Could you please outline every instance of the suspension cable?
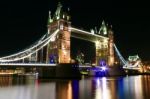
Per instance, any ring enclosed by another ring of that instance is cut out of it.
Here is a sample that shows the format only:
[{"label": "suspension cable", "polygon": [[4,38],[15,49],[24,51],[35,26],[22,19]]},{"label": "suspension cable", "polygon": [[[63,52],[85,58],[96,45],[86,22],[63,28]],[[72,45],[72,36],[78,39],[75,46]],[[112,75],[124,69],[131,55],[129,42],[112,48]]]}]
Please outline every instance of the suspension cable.
[{"label": "suspension cable", "polygon": [[[43,40],[40,40],[42,41],[36,44],[37,45],[32,46],[29,48],[21,52],[15,54],[0,58],[0,62],[7,62],[20,60],[25,58],[31,55],[39,50],[45,46],[50,42],[52,38],[54,38],[59,31],[59,29],[55,30],[57,31],[53,31],[55,32],[50,35],[50,36]],[[17,56],[21,56],[22,57],[17,57]],[[37,48],[38,47],[40,48]]]},{"label": "suspension cable", "polygon": [[121,54],[115,44],[114,45],[115,51],[116,51],[118,56],[123,64],[124,66],[127,62],[126,61]]}]

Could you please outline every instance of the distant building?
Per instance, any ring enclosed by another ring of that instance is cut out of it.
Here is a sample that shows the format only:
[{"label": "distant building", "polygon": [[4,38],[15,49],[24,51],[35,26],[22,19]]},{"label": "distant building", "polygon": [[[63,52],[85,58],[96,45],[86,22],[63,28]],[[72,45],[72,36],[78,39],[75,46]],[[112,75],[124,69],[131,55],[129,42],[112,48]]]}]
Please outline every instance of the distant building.
[{"label": "distant building", "polygon": [[135,56],[129,56],[128,59],[129,62],[134,62],[140,60],[139,56],[137,55],[133,55]]},{"label": "distant building", "polygon": [[132,55],[134,56],[129,56],[128,59],[129,64],[135,65],[134,64],[138,61],[142,62],[141,61],[141,58],[137,55]]}]

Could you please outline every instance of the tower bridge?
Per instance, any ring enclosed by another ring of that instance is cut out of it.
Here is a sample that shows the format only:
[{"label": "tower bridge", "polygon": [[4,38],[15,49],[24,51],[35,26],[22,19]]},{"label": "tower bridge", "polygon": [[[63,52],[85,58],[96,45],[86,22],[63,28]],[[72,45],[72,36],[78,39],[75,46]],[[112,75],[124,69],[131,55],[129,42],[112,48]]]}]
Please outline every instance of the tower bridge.
[{"label": "tower bridge", "polygon": [[93,30],[89,32],[81,29],[77,28],[71,26],[70,17],[70,15],[62,10],[62,5],[59,3],[56,10],[52,18],[51,13],[49,13],[48,23],[47,27],[49,31],[36,42],[29,47],[17,53],[10,55],[2,57],[0,57],[0,66],[20,65],[30,66],[35,65],[40,66],[54,66],[53,64],[71,63],[71,53],[70,55],[71,39],[69,38],[73,37],[76,38],[81,39],[95,43],[95,47],[96,57],[95,63],[98,67],[100,60],[105,60],[106,64],[111,67],[112,66],[114,66],[115,58],[115,53],[117,53],[116,55],[118,56],[121,61],[123,65],[127,65],[127,63],[120,53],[115,44],[114,45],[114,40],[113,33],[112,29],[105,25],[105,23],[103,20],[101,27],[98,32]]},{"label": "tower bridge", "polygon": [[[52,18],[51,13],[49,13],[48,26],[48,33],[47,33],[38,41],[33,44],[28,48],[27,48],[24,50],[14,54],[2,57],[0,57],[0,60],[1,64],[4,63],[9,63],[9,64],[14,62],[14,63],[18,62],[19,63],[28,63],[39,62],[47,64],[53,63],[57,64],[64,63],[70,63],[71,61],[70,49],[71,45],[70,45],[71,40],[70,38],[72,37],[81,39],[89,41],[94,42],[96,47],[96,65],[98,65],[98,64],[101,59],[105,59],[107,64],[110,66],[113,66],[114,62],[114,57],[113,38],[113,33],[108,30],[109,31],[106,31],[106,26],[104,22],[103,21],[102,26],[99,31],[100,31],[99,34],[79,29],[80,28],[75,28],[71,26],[70,17],[66,12],[63,12],[62,7],[63,6],[59,3],[55,13],[54,14]],[[105,32],[109,32],[107,33],[103,33]]]}]

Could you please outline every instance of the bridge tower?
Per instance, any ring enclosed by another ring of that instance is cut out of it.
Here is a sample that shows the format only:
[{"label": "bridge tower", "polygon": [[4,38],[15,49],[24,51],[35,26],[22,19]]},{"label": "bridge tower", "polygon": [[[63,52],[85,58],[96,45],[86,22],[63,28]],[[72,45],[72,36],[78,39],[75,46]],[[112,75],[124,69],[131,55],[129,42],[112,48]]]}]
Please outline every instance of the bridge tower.
[{"label": "bridge tower", "polygon": [[108,36],[109,40],[108,45],[109,52],[108,61],[108,65],[110,66],[114,66],[115,57],[114,56],[114,38],[113,34],[112,27],[108,30]]},{"label": "bridge tower", "polygon": [[54,14],[53,19],[49,13],[48,28],[48,35],[51,35],[55,30],[59,29],[59,33],[56,36],[49,44],[47,48],[47,60],[46,58],[47,63],[70,63],[70,40],[71,32],[70,28],[71,26],[71,22],[69,21],[70,17],[68,14],[68,13],[62,11],[62,5],[59,3],[57,7],[56,12]]},{"label": "bridge tower", "polygon": [[114,45],[113,47],[114,43],[114,40],[112,28],[109,28],[106,24],[105,26],[105,22],[103,21],[98,33],[99,34],[105,37],[108,37],[106,38],[102,38],[97,40],[96,43],[96,65],[105,66],[103,65],[113,66],[114,64]]},{"label": "bridge tower", "polygon": [[[98,65],[103,66],[108,64],[108,50],[109,52],[108,43],[108,38],[99,38],[101,39],[97,39],[95,44],[96,46],[96,65],[98,66],[100,66]],[[108,36],[107,29],[107,28],[104,21],[103,21],[98,33],[99,34],[106,37]]]}]

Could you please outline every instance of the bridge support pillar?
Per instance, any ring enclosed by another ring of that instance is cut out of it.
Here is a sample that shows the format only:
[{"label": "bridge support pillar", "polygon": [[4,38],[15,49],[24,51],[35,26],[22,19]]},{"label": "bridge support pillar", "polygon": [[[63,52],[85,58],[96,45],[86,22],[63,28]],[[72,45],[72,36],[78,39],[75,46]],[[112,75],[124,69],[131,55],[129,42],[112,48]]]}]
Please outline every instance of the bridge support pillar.
[{"label": "bridge support pillar", "polygon": [[67,63],[61,63],[63,64],[58,64],[58,66],[56,66],[56,78],[81,78],[81,75],[79,69],[79,65],[77,64],[69,63],[71,64]]},{"label": "bridge support pillar", "polygon": [[124,70],[121,66],[112,66],[108,67],[108,75],[111,76],[125,76],[126,74]]},{"label": "bridge support pillar", "polygon": [[38,74],[39,78],[55,78],[56,72],[56,68],[54,66],[53,68],[49,67],[40,67],[36,69],[38,70],[36,71],[40,74],[39,75]]}]

